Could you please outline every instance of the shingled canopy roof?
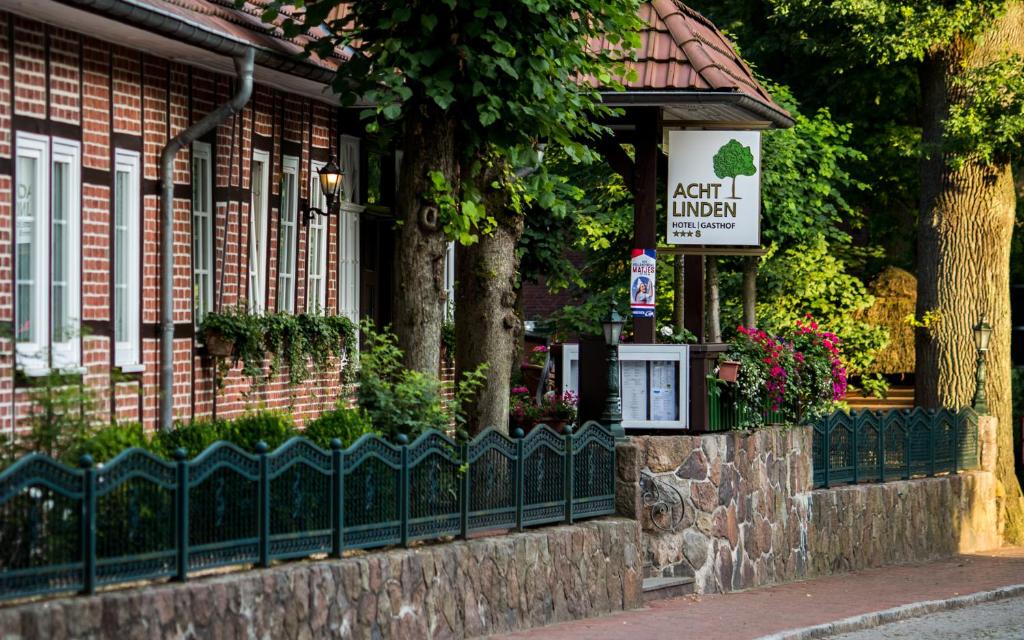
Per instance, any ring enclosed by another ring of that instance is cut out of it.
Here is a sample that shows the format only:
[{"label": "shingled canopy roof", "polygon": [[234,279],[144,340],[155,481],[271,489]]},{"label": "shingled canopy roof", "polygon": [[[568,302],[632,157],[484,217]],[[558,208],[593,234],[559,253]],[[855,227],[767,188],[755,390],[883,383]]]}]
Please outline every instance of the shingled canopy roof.
[{"label": "shingled canopy roof", "polygon": [[[611,104],[662,106],[664,120],[681,122],[734,124],[743,122],[753,127],[764,126],[790,127],[793,123],[787,111],[777,104],[754,77],[750,68],[736,52],[732,44],[707,18],[677,0],[651,0],[641,5],[639,14],[648,26],[640,35],[641,44],[634,61],[627,63],[627,68],[635,72],[635,78],[623,80],[626,92],[610,91],[604,93],[605,101]],[[603,48],[612,46],[602,39],[594,44]]]}]

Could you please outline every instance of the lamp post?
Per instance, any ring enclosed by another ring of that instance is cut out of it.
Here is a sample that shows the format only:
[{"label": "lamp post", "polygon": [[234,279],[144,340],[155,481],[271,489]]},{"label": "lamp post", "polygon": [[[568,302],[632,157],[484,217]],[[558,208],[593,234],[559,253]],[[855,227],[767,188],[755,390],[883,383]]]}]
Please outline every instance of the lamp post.
[{"label": "lamp post", "polygon": [[304,220],[307,223],[311,221],[315,215],[330,216],[337,212],[342,189],[344,173],[332,156],[326,165],[318,170],[318,179],[321,192],[327,203],[327,210],[322,210],[315,207],[306,207],[303,212]]},{"label": "lamp post", "polygon": [[625,434],[622,426],[621,399],[620,395],[619,376],[618,347],[624,322],[617,310],[613,307],[608,317],[602,322],[607,351],[607,393],[605,407],[601,417],[617,440],[625,440]]},{"label": "lamp post", "polygon": [[986,357],[993,328],[986,322],[986,318],[983,313],[978,323],[973,327],[974,339],[977,352],[976,387],[972,403],[973,409],[980,414],[987,414],[989,411],[987,403],[987,393],[985,388],[986,380]]}]

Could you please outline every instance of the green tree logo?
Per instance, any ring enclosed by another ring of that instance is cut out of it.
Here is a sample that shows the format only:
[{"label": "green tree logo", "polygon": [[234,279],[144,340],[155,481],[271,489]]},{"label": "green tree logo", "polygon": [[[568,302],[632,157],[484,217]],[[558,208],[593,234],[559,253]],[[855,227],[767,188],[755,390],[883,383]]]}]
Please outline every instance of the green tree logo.
[{"label": "green tree logo", "polygon": [[713,158],[713,166],[715,175],[719,178],[732,178],[732,194],[729,199],[737,199],[735,192],[735,182],[737,176],[753,176],[756,172],[753,160],[753,156],[750,148],[743,146],[737,139],[732,139],[720,148]]}]

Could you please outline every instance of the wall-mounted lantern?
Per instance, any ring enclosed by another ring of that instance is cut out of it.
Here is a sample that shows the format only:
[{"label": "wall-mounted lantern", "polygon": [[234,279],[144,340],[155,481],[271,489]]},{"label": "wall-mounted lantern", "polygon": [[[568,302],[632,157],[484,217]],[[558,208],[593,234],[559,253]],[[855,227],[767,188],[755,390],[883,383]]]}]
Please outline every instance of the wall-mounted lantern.
[{"label": "wall-mounted lantern", "polygon": [[318,179],[321,192],[327,203],[326,211],[318,208],[307,206],[302,214],[306,223],[311,221],[315,215],[329,216],[337,213],[342,192],[344,172],[333,157],[332,157],[326,165],[318,170]]}]

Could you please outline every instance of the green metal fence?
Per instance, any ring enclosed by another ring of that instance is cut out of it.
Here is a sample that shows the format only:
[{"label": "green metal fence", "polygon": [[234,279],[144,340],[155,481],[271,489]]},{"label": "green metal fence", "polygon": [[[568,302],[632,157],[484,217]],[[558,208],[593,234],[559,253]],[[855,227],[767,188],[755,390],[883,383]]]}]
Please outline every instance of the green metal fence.
[{"label": "green metal fence", "polygon": [[[738,397],[736,384],[721,385],[714,381],[709,380],[708,389],[708,432],[716,432],[747,428],[752,427],[751,410]],[[772,410],[770,406],[764,406],[761,411],[765,424],[780,424],[784,422],[781,412]]]},{"label": "green metal fence", "polygon": [[817,421],[813,426],[813,468],[815,488],[839,484],[865,482],[881,482],[977,468],[979,455],[977,414],[969,407],[959,411],[915,409],[905,410],[836,412]]},{"label": "green metal fence", "polygon": [[374,435],[364,436],[346,450],[337,446],[326,452],[304,438],[293,438],[271,453],[263,445],[252,455],[227,442],[219,442],[189,461],[182,451],[172,463],[141,449],[129,449],[99,468],[86,459],[77,470],[33,453],[0,473],[0,600],[71,590],[90,594],[99,586],[169,577],[184,581],[190,573],[228,565],[268,565],[273,561],[327,554],[337,557],[346,549],[404,545],[414,540],[431,539],[581,519],[614,513],[615,444],[613,435],[599,423],[589,422],[579,432],[560,435],[541,425],[522,438],[510,438],[492,429],[463,444],[437,432],[426,432],[413,442],[394,445]]}]

